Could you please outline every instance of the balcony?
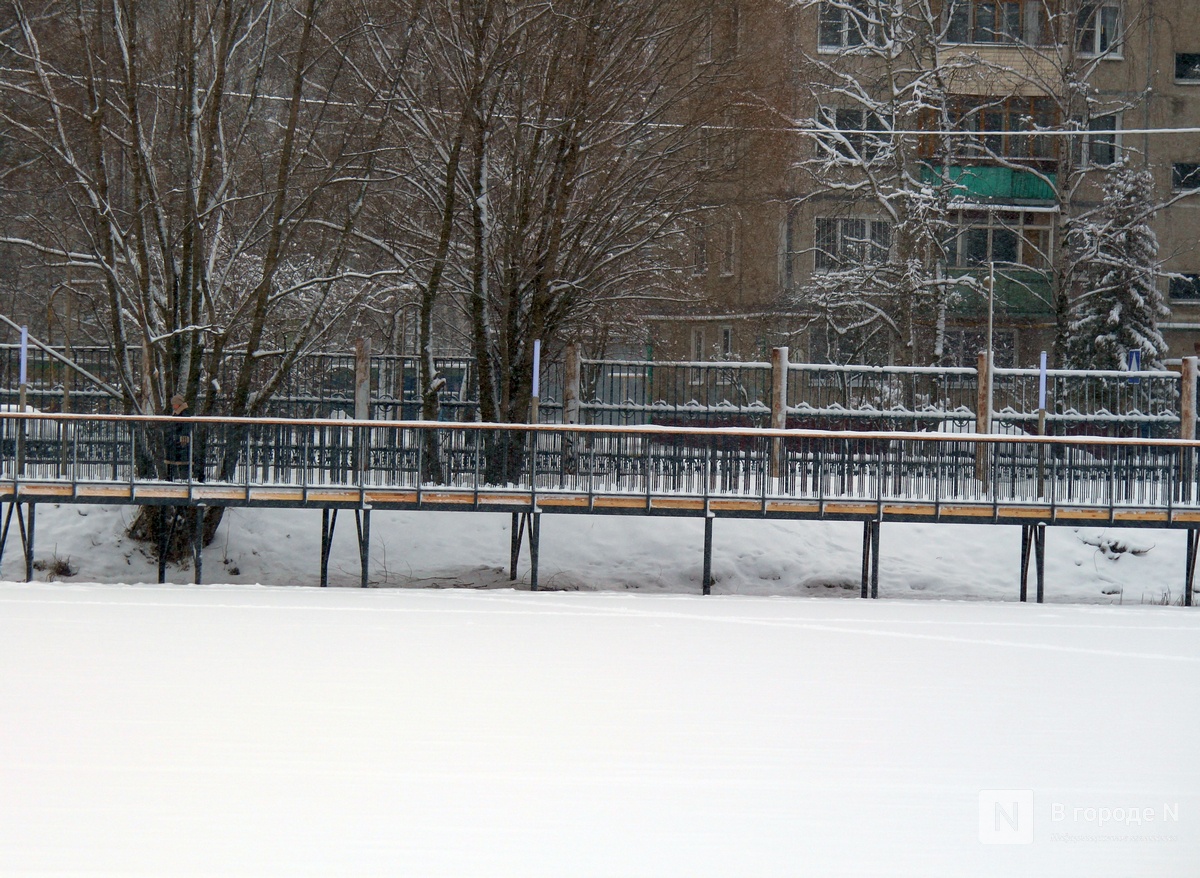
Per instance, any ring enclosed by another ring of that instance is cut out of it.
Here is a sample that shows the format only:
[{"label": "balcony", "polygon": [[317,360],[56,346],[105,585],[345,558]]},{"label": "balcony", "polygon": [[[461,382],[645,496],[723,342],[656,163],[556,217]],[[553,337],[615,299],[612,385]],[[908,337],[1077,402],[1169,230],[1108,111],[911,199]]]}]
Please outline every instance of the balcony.
[{"label": "balcony", "polygon": [[1037,174],[1031,171],[992,166],[952,166],[947,167],[939,166],[926,166],[921,173],[923,182],[935,185],[944,180],[953,184],[954,197],[974,202],[1020,205],[1042,205],[1056,200],[1056,173]]},{"label": "balcony", "polygon": [[[997,320],[1003,323],[1013,320],[1043,320],[1054,317],[1051,281],[1046,272],[1023,268],[1006,268],[995,273],[995,313]],[[970,269],[949,268],[950,277],[973,277],[980,289],[972,289],[962,286],[956,287],[959,293],[950,310],[954,317],[975,322],[985,322],[988,309],[988,297],[986,289],[989,272],[987,266]]]}]

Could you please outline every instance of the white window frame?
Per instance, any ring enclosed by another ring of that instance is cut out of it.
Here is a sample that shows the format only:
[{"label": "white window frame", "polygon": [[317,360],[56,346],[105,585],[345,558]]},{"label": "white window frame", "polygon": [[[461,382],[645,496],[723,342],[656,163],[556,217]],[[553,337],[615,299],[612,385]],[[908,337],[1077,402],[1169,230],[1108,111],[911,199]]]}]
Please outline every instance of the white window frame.
[{"label": "white window frame", "polygon": [[734,338],[732,325],[726,324],[722,324],[718,329],[719,350],[721,361],[731,361],[733,357]]},{"label": "white window frame", "polygon": [[[1005,21],[1001,21],[998,29],[993,25],[991,32],[994,38],[989,40],[977,40],[978,26],[977,14],[980,4],[988,0],[953,0],[957,9],[966,9],[966,40],[951,39],[950,32],[954,9],[951,5],[952,0],[946,0],[944,11],[945,42],[949,45],[974,45],[1007,47],[1024,45],[1029,46],[1046,46],[1050,44],[1048,36],[1044,34],[1044,27],[1047,23],[1039,14],[1044,8],[1041,0],[1012,0],[1018,4],[1017,35],[1005,28]],[[997,4],[997,12],[1003,20],[1003,7],[1008,0],[989,0]]]},{"label": "white window frame", "polygon": [[[818,136],[818,151],[835,160],[871,162],[889,145],[893,126],[891,117],[860,107],[834,107],[822,106],[818,108],[817,118],[818,126],[829,130],[829,134]],[[856,115],[858,119],[852,119],[850,115]]]},{"label": "white window frame", "polygon": [[[999,230],[1012,232],[1016,240],[1016,258],[1011,261],[997,262],[1007,269],[1019,269],[1043,273],[1048,272],[1054,249],[1056,232],[1054,214],[1043,211],[1032,211],[1015,207],[986,210],[986,219],[965,216],[976,211],[958,211],[953,215],[954,231],[954,260],[948,264],[948,268],[961,271],[977,271],[986,269],[995,256],[995,232]],[[964,258],[966,251],[966,235],[972,230],[988,229],[986,258],[976,263],[968,263]],[[1041,265],[1031,265],[1026,259],[1027,229],[1046,234],[1047,245],[1044,252],[1033,254],[1029,258],[1037,258]]]},{"label": "white window frame", "polygon": [[[1193,86],[1200,85],[1200,52],[1176,52],[1174,56],[1176,60],[1174,81],[1176,85]],[[1197,72],[1195,76],[1182,78],[1178,76],[1179,60],[1180,56],[1191,56],[1196,59],[1193,69]]]},{"label": "white window frame", "polygon": [[[818,4],[817,41],[818,54],[837,54],[860,51],[883,46],[886,35],[878,20],[865,21],[857,18],[855,11],[849,7],[856,6],[865,10],[873,7],[876,12],[875,19],[881,20],[888,4],[887,0],[823,0]],[[832,13],[837,13],[838,43],[826,42],[822,39],[825,34],[825,19]]]},{"label": "white window frame", "polygon": [[[813,224],[814,230],[814,274],[834,274],[848,270],[858,265],[879,265],[890,257],[894,232],[888,220],[875,216],[840,216],[836,217],[816,217]],[[835,248],[832,254],[822,248],[821,223],[834,223]],[[877,232],[882,231],[881,227],[886,227],[887,251],[880,259],[871,258],[878,256]],[[862,239],[852,237],[847,230],[848,223],[864,223]],[[842,267],[821,266],[824,258],[831,258],[834,262],[843,263]],[[854,256],[852,247],[861,247],[864,251],[861,258]]]},{"label": "white window frame", "polygon": [[[1095,116],[1090,121],[1081,139],[1082,147],[1080,158],[1081,168],[1105,168],[1120,162],[1122,151],[1122,138],[1121,134],[1122,122],[1120,112]],[[1113,160],[1109,162],[1098,162],[1093,160],[1093,148],[1101,144],[1110,145],[1113,152]],[[1091,127],[1101,120],[1112,119],[1114,128],[1110,129],[1102,129]]]},{"label": "white window frame", "polygon": [[[1077,27],[1076,34],[1080,54],[1085,57],[1103,57],[1121,60],[1123,56],[1123,36],[1124,24],[1121,5],[1113,0],[1088,1],[1083,6],[1093,8],[1091,16],[1082,28]],[[1109,43],[1107,47],[1101,47],[1105,32],[1106,10],[1113,10],[1114,34],[1109,36]],[[1090,45],[1084,46],[1083,35],[1086,30],[1091,30]]]}]

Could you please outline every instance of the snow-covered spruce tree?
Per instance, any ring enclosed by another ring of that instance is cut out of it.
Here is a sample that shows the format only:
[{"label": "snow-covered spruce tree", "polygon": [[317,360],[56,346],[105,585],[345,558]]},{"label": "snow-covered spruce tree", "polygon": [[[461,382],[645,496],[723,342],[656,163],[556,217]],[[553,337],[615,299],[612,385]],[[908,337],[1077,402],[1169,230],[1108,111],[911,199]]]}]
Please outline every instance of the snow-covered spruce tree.
[{"label": "snow-covered spruce tree", "polygon": [[1157,283],[1159,272],[1158,242],[1149,222],[1154,213],[1153,182],[1150,171],[1123,163],[1113,166],[1106,175],[1103,201],[1093,212],[1074,217],[1067,245],[1074,255],[1073,264],[1077,266],[1068,349],[1069,364],[1074,368],[1118,370],[1126,368],[1130,350],[1139,350],[1143,369],[1161,368],[1167,348],[1157,322],[1170,314]]}]

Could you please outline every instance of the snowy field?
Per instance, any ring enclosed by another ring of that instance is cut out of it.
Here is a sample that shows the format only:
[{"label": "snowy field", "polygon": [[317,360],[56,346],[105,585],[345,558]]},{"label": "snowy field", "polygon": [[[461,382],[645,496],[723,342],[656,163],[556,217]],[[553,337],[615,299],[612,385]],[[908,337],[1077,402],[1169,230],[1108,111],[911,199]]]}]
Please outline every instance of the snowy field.
[{"label": "snowy field", "polygon": [[[36,560],[40,583],[0,583],[0,875],[829,876],[1195,876],[1200,874],[1200,609],[1175,607],[1183,580],[1183,534],[1154,531],[1054,528],[1047,539],[1047,606],[1016,605],[1019,528],[883,524],[880,601],[857,600],[862,526],[836,522],[716,521],[713,597],[699,598],[703,523],[697,520],[543,516],[541,582],[555,592],[529,594],[527,552],[515,591],[507,579],[508,516],[458,513],[374,514],[370,589],[317,589],[319,513],[232,509],[204,559],[207,586],[190,586],[191,569],[171,567],[172,585],[118,585],[154,580],[156,563],[124,534],[129,509],[39,506]],[[359,583],[353,516],[340,516],[331,572],[335,586]],[[14,526],[0,572],[9,581],[24,576]]]},{"label": "snowy field", "polygon": [[847,601],[755,597],[449,590],[10,584],[0,586],[0,702],[5,706],[0,736],[0,874],[552,876],[1195,876],[1200,858],[1200,613],[1173,607],[1024,606],[983,602]]}]

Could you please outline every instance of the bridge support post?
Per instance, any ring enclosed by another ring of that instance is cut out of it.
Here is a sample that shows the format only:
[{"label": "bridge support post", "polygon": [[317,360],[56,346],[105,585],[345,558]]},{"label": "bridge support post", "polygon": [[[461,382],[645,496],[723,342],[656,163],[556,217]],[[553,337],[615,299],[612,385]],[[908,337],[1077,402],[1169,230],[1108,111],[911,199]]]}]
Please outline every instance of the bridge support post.
[{"label": "bridge support post", "polygon": [[1021,532],[1020,588],[1019,602],[1027,602],[1028,569],[1029,565],[1032,540],[1031,525],[1021,525]]},{"label": "bridge support post", "polygon": [[1187,545],[1187,553],[1185,575],[1184,606],[1193,606],[1194,587],[1197,557],[1200,552],[1200,530],[1189,528],[1186,533]]},{"label": "bridge support post", "polygon": [[1036,599],[1038,604],[1044,603],[1045,567],[1045,551],[1046,525],[1038,522],[1034,534],[1037,578]]},{"label": "bridge support post", "polygon": [[[33,581],[36,511],[36,503],[31,501],[26,503],[28,522],[22,529],[23,544],[25,552],[25,570],[27,583]],[[18,518],[20,518],[20,512],[18,508]]]},{"label": "bridge support post", "polygon": [[710,595],[712,582],[712,543],[714,515],[710,512],[705,514],[704,526],[703,570],[702,581],[702,595]]},{"label": "bridge support post", "polygon": [[370,520],[371,510],[369,506],[360,510],[356,508],[355,512],[356,526],[359,545],[360,563],[360,587],[365,588],[369,587],[369,555],[370,533]]},{"label": "bridge support post", "polygon": [[[11,523],[12,516],[17,506],[17,502],[13,501],[8,503],[8,510],[4,517],[3,525],[0,529],[0,564],[2,564],[3,556]],[[3,503],[0,503],[0,507],[2,507]]]},{"label": "bridge support post", "polygon": [[880,518],[873,521],[872,544],[871,590],[871,599],[878,599],[879,583],[879,567],[881,524]]},{"label": "bridge support post", "polygon": [[877,518],[864,521],[861,582],[861,598],[878,598],[879,570],[879,553],[881,521]]},{"label": "bridge support post", "polygon": [[320,587],[328,587],[328,565],[337,517],[337,509],[331,509],[325,506],[322,510],[322,532],[320,558]]},{"label": "bridge support post", "polygon": [[523,539],[527,513],[520,513],[514,512],[511,517],[510,538],[510,581],[515,581],[517,577],[517,569],[520,556],[521,544]]},{"label": "bridge support post", "polygon": [[540,538],[540,522],[541,512],[528,513],[530,518],[529,533],[529,543],[531,563],[530,591],[538,591],[539,586],[538,577]]},{"label": "bridge support post", "polygon": [[205,519],[205,504],[198,504],[194,509],[193,555],[194,559],[194,584],[202,584],[202,556]]},{"label": "bridge support post", "polygon": [[1020,602],[1027,602],[1028,571],[1031,553],[1034,557],[1036,577],[1036,603],[1044,603],[1045,565],[1045,547],[1046,527],[1044,523],[1022,525],[1021,569]]},{"label": "bridge support post", "polygon": [[[169,549],[171,534],[174,528],[174,506],[158,506],[158,583],[163,584],[166,580],[167,554]],[[168,517],[171,521],[168,526]]]}]

